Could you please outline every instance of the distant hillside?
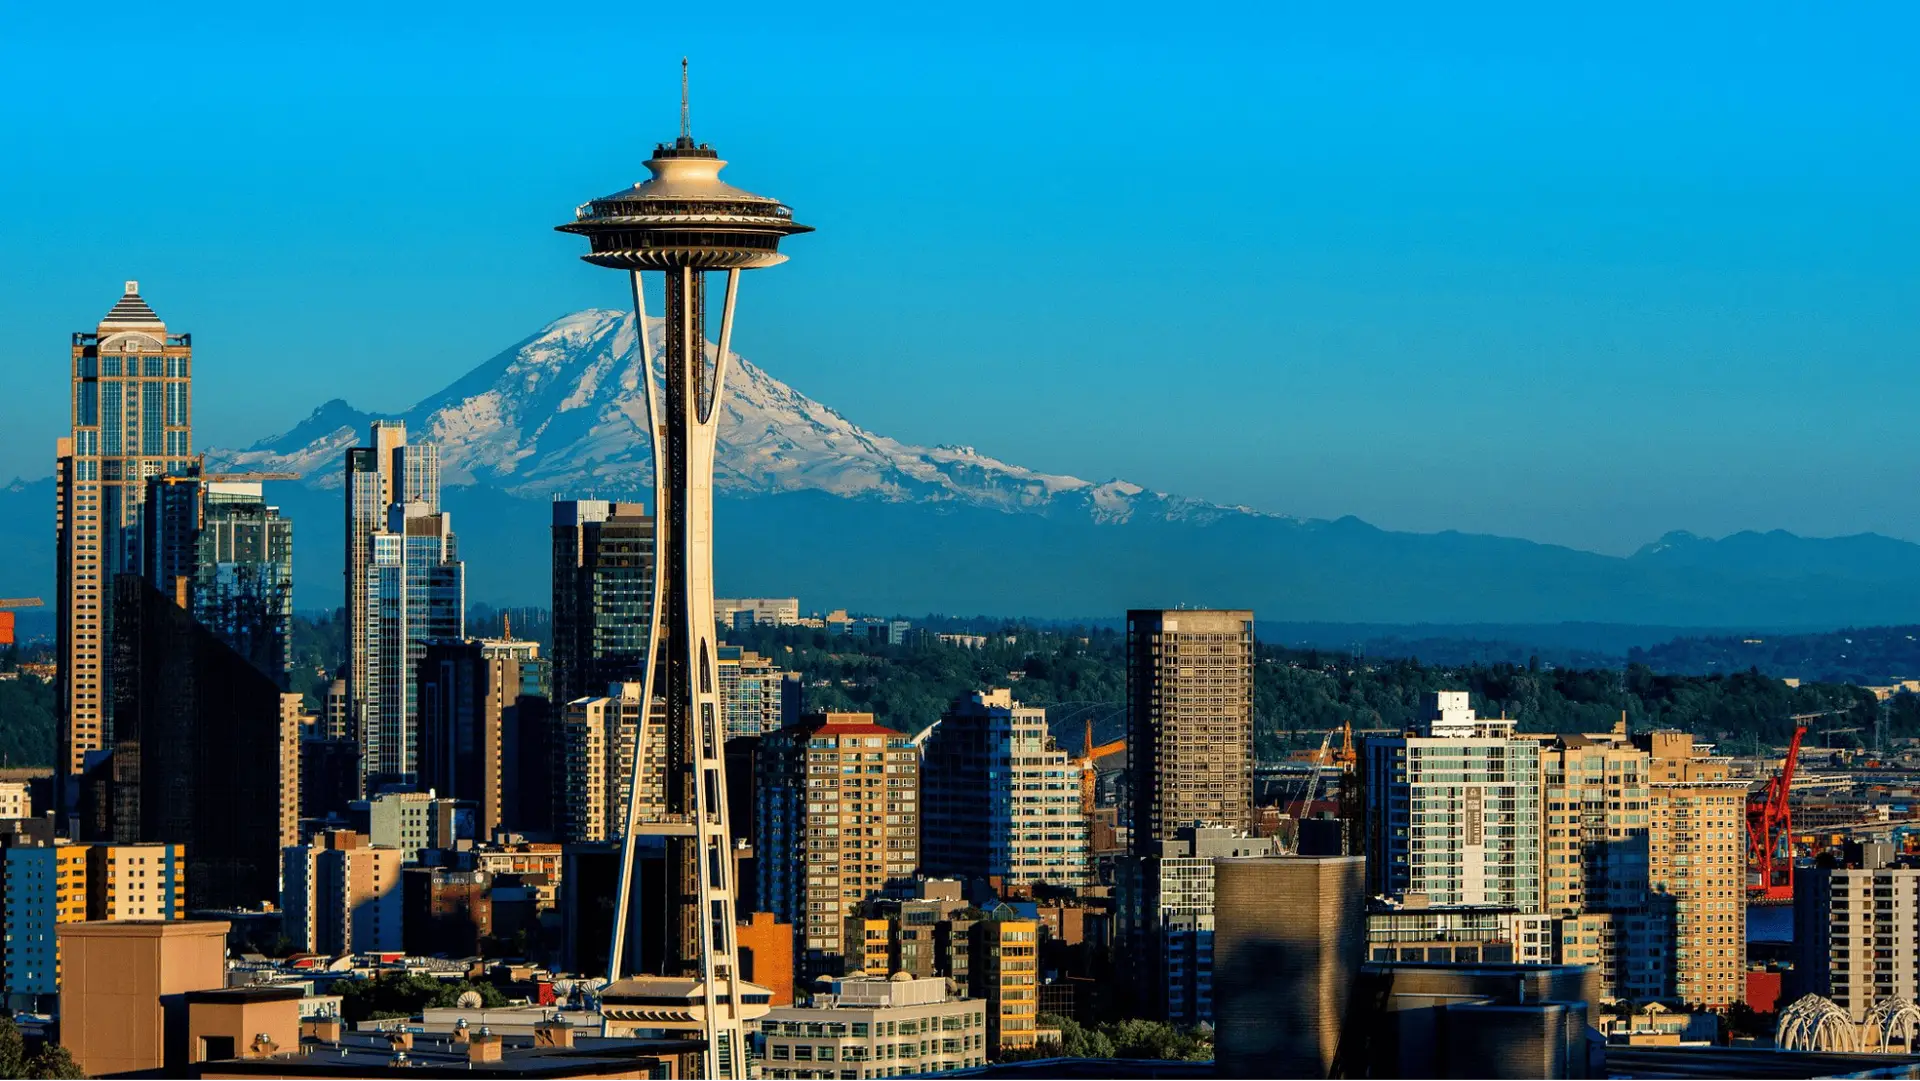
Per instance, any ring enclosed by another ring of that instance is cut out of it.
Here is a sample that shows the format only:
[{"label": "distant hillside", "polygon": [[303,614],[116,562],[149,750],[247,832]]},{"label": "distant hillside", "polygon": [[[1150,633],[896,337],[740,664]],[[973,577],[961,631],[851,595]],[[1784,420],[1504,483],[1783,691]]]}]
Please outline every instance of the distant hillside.
[{"label": "distant hillside", "polygon": [[1887,685],[1903,679],[1920,678],[1920,625],[1852,628],[1822,633],[1782,634],[1759,632],[1736,636],[1682,637],[1663,644],[1629,650],[1629,660],[1663,672],[1707,675],[1755,670],[1780,678],[1793,677],[1810,681],[1843,682],[1870,685]]}]

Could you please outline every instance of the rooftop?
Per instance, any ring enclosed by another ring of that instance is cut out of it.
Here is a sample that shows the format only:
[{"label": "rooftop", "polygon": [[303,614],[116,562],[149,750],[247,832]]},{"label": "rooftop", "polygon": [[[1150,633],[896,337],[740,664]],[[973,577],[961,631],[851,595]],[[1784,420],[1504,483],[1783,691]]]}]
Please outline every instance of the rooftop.
[{"label": "rooftop", "polygon": [[344,1032],[338,1042],[305,1042],[300,1050],[259,1058],[196,1063],[187,1068],[193,1077],[381,1077],[398,1068],[407,1068],[413,1076],[573,1078],[650,1076],[650,1060],[704,1051],[704,1041],[618,1038],[576,1037],[573,1047],[534,1047],[529,1039],[505,1038],[501,1060],[489,1063],[471,1063],[466,1048],[449,1040],[420,1040],[403,1052],[393,1050],[385,1033]]},{"label": "rooftop", "polygon": [[164,323],[138,293],[138,281],[126,281],[123,295],[100,322],[100,329],[119,327],[134,328],[155,328],[164,329]]}]

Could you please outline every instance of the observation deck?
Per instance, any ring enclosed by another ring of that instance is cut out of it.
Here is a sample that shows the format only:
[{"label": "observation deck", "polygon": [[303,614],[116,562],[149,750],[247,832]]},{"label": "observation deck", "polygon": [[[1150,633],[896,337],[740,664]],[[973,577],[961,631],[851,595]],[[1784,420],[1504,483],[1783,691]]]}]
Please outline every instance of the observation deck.
[{"label": "observation deck", "polygon": [[581,258],[596,265],[625,270],[649,270],[688,267],[700,270],[749,269],[776,265],[787,258],[778,252],[779,241],[786,236],[813,230],[794,221],[791,210],[781,202],[727,185],[717,175],[726,164],[708,144],[696,144],[684,134],[672,145],[660,144],[646,164],[652,177],[624,190],[578,206],[573,222],[557,226],[557,230],[587,236],[591,250]]}]

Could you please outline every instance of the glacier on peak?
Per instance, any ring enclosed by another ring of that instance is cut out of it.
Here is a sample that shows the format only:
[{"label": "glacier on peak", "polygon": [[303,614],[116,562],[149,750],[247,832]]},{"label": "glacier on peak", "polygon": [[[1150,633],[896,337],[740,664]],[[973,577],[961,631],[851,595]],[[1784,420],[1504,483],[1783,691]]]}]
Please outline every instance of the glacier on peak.
[{"label": "glacier on peak", "polygon": [[[581,492],[647,497],[651,482],[634,315],[624,311],[591,307],[559,318],[400,415],[412,438],[440,444],[444,483],[485,485],[528,497]],[[1149,519],[1208,521],[1232,515],[1281,516],[1167,495],[1118,479],[1098,484],[1073,476],[1044,473],[1001,461],[966,445],[916,446],[870,432],[774,377],[736,352],[730,358],[719,440],[716,484],[724,493],[751,495],[810,490],[894,502],[947,503],[1030,513],[1082,513],[1101,523]],[[371,416],[337,401],[326,403],[294,429],[239,451],[208,451],[218,468],[298,471],[315,487],[338,487],[345,449],[362,441]],[[655,365],[661,364],[662,320],[645,321]]]}]

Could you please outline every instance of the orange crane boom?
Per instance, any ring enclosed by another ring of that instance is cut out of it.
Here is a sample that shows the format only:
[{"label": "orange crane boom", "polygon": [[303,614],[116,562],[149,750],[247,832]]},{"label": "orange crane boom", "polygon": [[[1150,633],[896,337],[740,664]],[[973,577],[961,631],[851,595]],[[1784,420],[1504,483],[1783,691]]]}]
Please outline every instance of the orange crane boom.
[{"label": "orange crane boom", "polygon": [[1093,724],[1090,717],[1086,723],[1083,754],[1077,761],[1081,768],[1081,800],[1082,812],[1090,822],[1096,803],[1097,772],[1094,766],[1095,760],[1127,750],[1127,744],[1124,738],[1096,746],[1093,742]]},{"label": "orange crane boom", "polygon": [[43,601],[39,598],[0,598],[0,649],[12,645],[15,639],[14,618],[11,609],[20,608],[35,608],[43,606]]}]

